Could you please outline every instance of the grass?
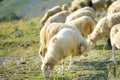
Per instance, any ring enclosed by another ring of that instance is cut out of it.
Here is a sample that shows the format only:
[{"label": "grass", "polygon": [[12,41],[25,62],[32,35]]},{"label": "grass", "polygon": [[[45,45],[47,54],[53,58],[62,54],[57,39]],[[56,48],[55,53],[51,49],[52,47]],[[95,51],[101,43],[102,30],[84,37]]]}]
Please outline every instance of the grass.
[{"label": "grass", "polygon": [[38,52],[39,48],[39,34],[40,28],[38,22],[39,24],[39,19],[33,19],[29,20],[24,20],[8,22],[4,22],[0,23],[0,80],[119,80],[120,78],[120,52],[116,50],[118,65],[113,65],[113,62],[109,59],[111,59],[111,50],[104,50],[102,49],[103,45],[103,40],[98,41],[97,46],[96,45],[95,49],[91,50],[88,57],[82,57],[84,56],[78,57],[74,57],[74,62],[71,71],[67,71],[67,67],[69,62],[69,58],[66,59],[66,63],[64,66],[65,68],[64,75],[61,75],[60,73],[61,67],[61,63],[60,63],[54,67],[53,74],[50,78],[44,78],[43,76],[40,68],[41,62]]},{"label": "grass", "polygon": [[[24,51],[23,47],[24,48],[28,49],[26,48],[31,47],[31,45],[35,47],[36,48],[36,45],[38,47],[37,43],[38,45],[39,43],[39,34],[40,28],[38,24],[37,25],[37,20],[29,21],[25,20],[21,20],[19,21],[8,22],[4,23],[5,22],[1,23],[0,22],[1,27],[0,28],[0,38],[1,36],[0,41],[0,50],[1,48],[0,53],[0,55],[5,55],[5,52],[8,56],[10,54],[10,55],[14,53],[15,51],[17,55],[16,47],[17,48],[18,48],[22,51],[22,50]],[[12,51],[14,52],[12,53],[11,54],[7,52],[9,52],[9,51],[9,47],[11,52]],[[38,51],[36,49],[34,50]],[[20,53],[25,53],[23,52]]]}]

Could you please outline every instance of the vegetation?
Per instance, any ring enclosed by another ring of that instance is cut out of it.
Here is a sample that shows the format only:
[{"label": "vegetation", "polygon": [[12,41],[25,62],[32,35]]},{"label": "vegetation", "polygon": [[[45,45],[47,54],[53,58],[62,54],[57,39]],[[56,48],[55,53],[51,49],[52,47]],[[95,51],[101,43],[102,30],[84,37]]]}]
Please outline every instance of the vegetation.
[{"label": "vegetation", "polygon": [[12,13],[9,13],[3,17],[0,18],[0,22],[7,21],[18,20],[22,17],[17,16],[15,13],[11,12]]},{"label": "vegetation", "polygon": [[0,0],[1,3],[3,0]]}]

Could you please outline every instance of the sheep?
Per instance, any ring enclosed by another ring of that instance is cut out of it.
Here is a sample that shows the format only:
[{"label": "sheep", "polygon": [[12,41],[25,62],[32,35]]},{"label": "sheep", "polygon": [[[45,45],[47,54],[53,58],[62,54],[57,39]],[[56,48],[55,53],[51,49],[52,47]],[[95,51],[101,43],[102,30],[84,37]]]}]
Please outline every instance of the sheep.
[{"label": "sheep", "polygon": [[82,16],[82,17],[77,18],[69,22],[66,22],[67,24],[75,26],[78,28],[79,32],[81,32],[82,36],[84,36],[86,39],[89,33],[90,34],[93,30],[95,25],[95,21],[90,18],[91,17],[86,16]]},{"label": "sheep", "polygon": [[61,29],[58,33],[51,38],[48,46],[48,49],[45,56],[44,60],[42,64],[41,69],[43,73],[44,77],[49,77],[55,65],[59,63],[60,60],[61,62],[61,60],[66,58],[66,57],[70,56],[74,57],[75,56],[82,55],[82,54],[86,56],[88,54],[89,50],[89,48],[86,41],[82,35],[77,31],[76,27],[71,27],[73,28],[65,28]]},{"label": "sheep", "polygon": [[114,2],[109,6],[109,7],[107,11],[107,15],[110,15],[117,12],[120,12],[120,1],[119,0]]},{"label": "sheep", "polygon": [[39,51],[40,57],[43,63],[43,59],[47,50],[47,48],[50,38],[58,32],[63,26],[62,27],[63,23],[52,23],[48,26],[41,27],[43,28],[40,30],[40,47]]},{"label": "sheep", "polygon": [[95,15],[94,10],[93,9],[89,7],[87,7],[79,9],[67,16],[66,21],[67,22],[68,22],[82,16],[88,16],[92,18],[94,21]]},{"label": "sheep", "polygon": [[48,18],[53,15],[57,13],[58,12],[62,11],[60,6],[56,6],[52,8],[48,10],[47,10],[45,14],[41,20],[40,23],[41,26],[44,26],[45,23]]},{"label": "sheep", "polygon": [[40,34],[40,47],[39,51],[40,57],[43,63],[43,61],[44,57],[47,50],[48,44],[52,36],[54,36],[54,35],[58,33],[56,32],[59,32],[62,28],[69,27],[68,25],[64,25],[64,23],[54,23],[56,22],[52,23],[48,26],[45,26],[41,29]]},{"label": "sheep", "polygon": [[115,25],[111,28],[110,37],[112,48],[112,58],[114,62],[114,64],[117,64],[117,62],[115,58],[115,48],[116,48],[120,49],[120,24],[116,24],[118,25]]},{"label": "sheep", "polygon": [[68,12],[69,8],[69,5],[67,4],[63,4],[61,7],[62,11],[67,10]]},{"label": "sheep", "polygon": [[85,7],[85,6],[92,7],[92,1],[90,0],[74,0],[72,3],[70,8],[69,9],[70,12],[73,12],[77,10],[78,9]]},{"label": "sheep", "polygon": [[[96,26],[91,34],[89,35],[88,36],[87,40],[88,42],[91,46],[91,48],[94,48],[95,45],[97,40],[99,40],[99,39],[104,37],[107,38],[109,37],[110,31],[110,30],[112,27],[113,26],[119,23],[120,23],[120,13],[114,13],[114,14],[107,16],[99,20],[99,21],[96,25]],[[105,44],[104,48],[106,46]]]},{"label": "sheep", "polygon": [[45,22],[44,26],[48,26],[50,23],[54,22],[58,22],[61,23],[59,22],[64,23],[66,21],[66,17],[70,14],[68,11],[62,11],[60,12],[59,12],[48,18],[49,19]]},{"label": "sheep", "polygon": [[92,2],[93,6],[92,6],[96,12],[102,12],[107,10],[106,6],[107,2],[104,0],[92,0]]}]

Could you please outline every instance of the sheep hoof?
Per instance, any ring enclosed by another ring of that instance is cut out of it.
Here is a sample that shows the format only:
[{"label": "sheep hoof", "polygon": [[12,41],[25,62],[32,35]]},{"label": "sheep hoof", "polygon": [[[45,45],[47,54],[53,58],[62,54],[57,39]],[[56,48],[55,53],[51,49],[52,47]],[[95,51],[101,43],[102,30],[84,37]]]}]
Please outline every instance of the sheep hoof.
[{"label": "sheep hoof", "polygon": [[58,71],[58,74],[64,75],[64,72],[62,71]]},{"label": "sheep hoof", "polygon": [[114,64],[117,65],[117,61],[115,59]]},{"label": "sheep hoof", "polygon": [[64,75],[64,72],[62,71],[59,73],[62,75]]},{"label": "sheep hoof", "polygon": [[112,58],[109,60],[113,61],[114,64],[117,64],[117,61],[113,58]]}]

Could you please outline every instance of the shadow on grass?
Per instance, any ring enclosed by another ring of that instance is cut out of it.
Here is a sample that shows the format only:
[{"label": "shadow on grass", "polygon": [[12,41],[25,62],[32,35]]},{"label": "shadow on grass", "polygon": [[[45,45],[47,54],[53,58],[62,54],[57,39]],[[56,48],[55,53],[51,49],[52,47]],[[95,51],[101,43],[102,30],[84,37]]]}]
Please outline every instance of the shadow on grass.
[{"label": "shadow on grass", "polygon": [[[81,66],[83,67],[83,72],[84,71],[87,70],[85,71],[89,71],[89,73],[83,75],[79,75],[77,79],[72,79],[75,80],[115,80],[113,79],[118,80],[120,79],[120,60],[118,60],[118,64],[114,65],[116,64],[113,64],[113,62],[109,60],[105,61],[98,62],[96,61],[88,62],[90,61],[84,62],[75,62],[73,63],[77,66]],[[82,66],[86,66],[87,67],[84,67]],[[94,71],[96,72],[91,72]]]},{"label": "shadow on grass", "polygon": [[111,50],[112,49],[111,46],[106,46],[107,47],[103,48],[105,46],[103,44],[99,45],[96,45],[95,48],[97,50],[101,50],[105,49],[106,50]]}]

